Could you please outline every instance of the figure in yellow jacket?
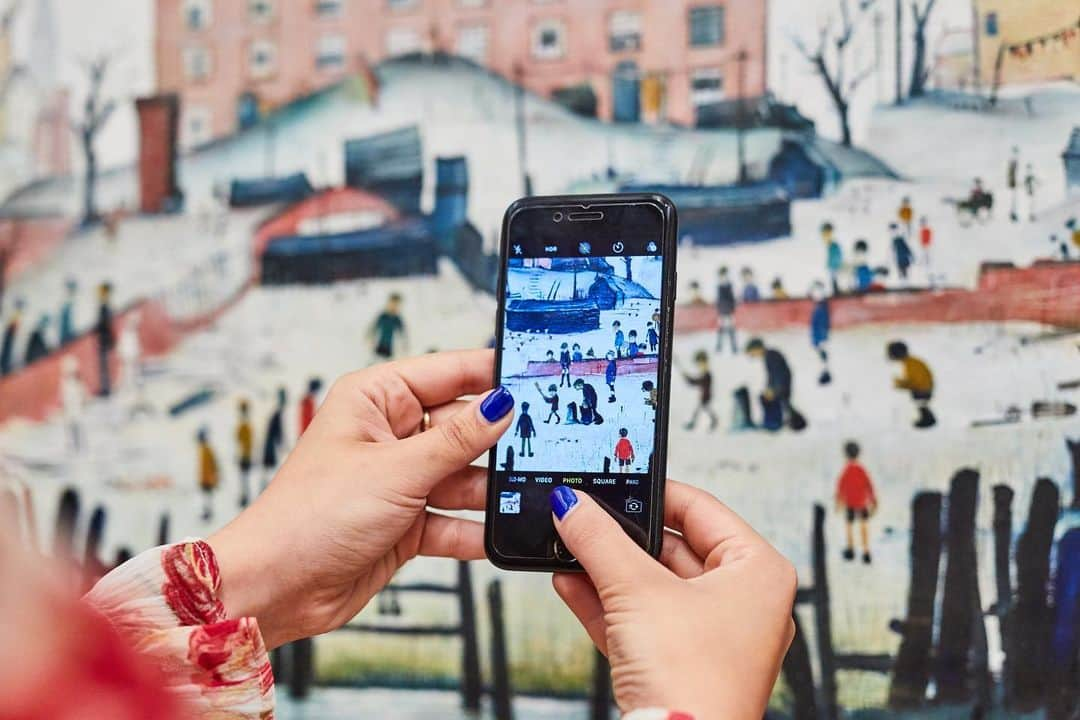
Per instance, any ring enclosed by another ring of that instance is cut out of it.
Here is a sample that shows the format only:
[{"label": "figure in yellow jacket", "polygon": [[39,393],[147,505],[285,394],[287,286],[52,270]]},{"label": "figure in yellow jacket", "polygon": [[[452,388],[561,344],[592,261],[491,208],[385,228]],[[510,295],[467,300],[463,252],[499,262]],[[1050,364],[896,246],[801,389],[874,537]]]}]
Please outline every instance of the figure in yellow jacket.
[{"label": "figure in yellow jacket", "polygon": [[219,482],[219,468],[215,453],[210,446],[208,439],[208,431],[203,428],[198,431],[197,438],[199,457],[199,484],[204,496],[204,504],[203,521],[209,521],[212,517],[212,494],[217,489]]},{"label": "figure in yellow jacket", "polygon": [[903,375],[894,379],[894,386],[898,389],[909,391],[917,407],[918,415],[914,424],[915,428],[928,428],[936,425],[936,419],[928,406],[933,394],[934,382],[932,372],[926,363],[922,360],[909,354],[906,344],[899,341],[893,341],[887,347],[888,359],[901,364]]}]

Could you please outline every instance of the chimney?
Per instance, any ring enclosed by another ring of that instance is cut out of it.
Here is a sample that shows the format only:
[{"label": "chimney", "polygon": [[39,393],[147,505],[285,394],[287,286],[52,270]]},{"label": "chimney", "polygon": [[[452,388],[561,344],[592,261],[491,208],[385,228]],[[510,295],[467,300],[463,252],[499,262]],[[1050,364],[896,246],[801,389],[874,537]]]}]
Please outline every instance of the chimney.
[{"label": "chimney", "polygon": [[175,94],[164,94],[135,100],[139,124],[139,174],[140,212],[147,213],[178,212],[182,206],[182,193],[177,185],[176,174],[177,143],[179,112],[179,97]]}]

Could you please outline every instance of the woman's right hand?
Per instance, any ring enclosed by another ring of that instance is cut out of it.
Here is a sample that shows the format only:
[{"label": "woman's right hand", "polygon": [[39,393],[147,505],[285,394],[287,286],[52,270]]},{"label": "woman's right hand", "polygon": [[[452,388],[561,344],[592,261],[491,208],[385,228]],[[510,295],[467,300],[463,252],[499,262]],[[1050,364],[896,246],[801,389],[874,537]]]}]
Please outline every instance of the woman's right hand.
[{"label": "woman's right hand", "polygon": [[667,481],[663,551],[659,563],[643,551],[591,497],[562,485],[551,495],[556,527],[567,549],[578,559],[587,574],[559,573],[553,577],[554,587],[610,662],[616,703],[623,712],[656,707],[693,714],[699,720],[761,719],[794,631],[792,612],[797,580],[793,565],[725,505],[703,491],[671,480]]}]

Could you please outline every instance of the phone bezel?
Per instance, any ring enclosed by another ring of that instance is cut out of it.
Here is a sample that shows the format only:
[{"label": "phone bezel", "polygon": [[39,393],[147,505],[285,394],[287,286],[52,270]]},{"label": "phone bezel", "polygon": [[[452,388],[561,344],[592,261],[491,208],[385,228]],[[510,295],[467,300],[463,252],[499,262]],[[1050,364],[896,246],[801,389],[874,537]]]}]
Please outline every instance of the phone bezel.
[{"label": "phone bezel", "polygon": [[[662,222],[659,239],[664,257],[660,304],[663,321],[661,336],[657,384],[659,402],[651,481],[650,516],[647,551],[652,557],[658,557],[662,549],[668,430],[670,410],[668,401],[671,382],[673,326],[676,290],[677,211],[671,200],[659,193],[618,193],[606,194],[544,196],[522,198],[511,204],[504,214],[500,240],[500,259],[497,292],[498,305],[496,323],[494,384],[500,384],[509,248],[512,222],[523,210],[542,209],[562,212],[565,218],[572,212],[616,206],[647,206],[659,212]],[[495,446],[488,452],[488,482],[484,538],[487,557],[497,567],[507,570],[546,572],[581,572],[580,563],[547,558],[510,557],[500,554],[494,545],[494,531],[499,513],[491,511],[498,505],[496,476],[498,460]],[[561,229],[575,226],[565,219],[557,225]],[[601,226],[608,221],[606,216],[603,220],[591,221]]]}]

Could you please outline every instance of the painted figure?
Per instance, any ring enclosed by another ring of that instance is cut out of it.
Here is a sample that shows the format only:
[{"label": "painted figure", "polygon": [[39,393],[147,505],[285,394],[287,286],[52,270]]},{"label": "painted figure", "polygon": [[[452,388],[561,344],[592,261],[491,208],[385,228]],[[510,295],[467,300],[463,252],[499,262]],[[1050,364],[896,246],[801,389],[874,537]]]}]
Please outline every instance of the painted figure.
[{"label": "painted figure", "polygon": [[785,300],[789,298],[789,296],[784,287],[782,277],[776,276],[770,286],[772,299],[777,300]]},{"label": "painted figure", "polygon": [[559,386],[562,387],[564,383],[567,387],[571,386],[570,370],[572,362],[572,356],[567,343],[561,343],[559,360],[561,373]]},{"label": "painted figure", "polygon": [[853,282],[853,287],[855,291],[860,293],[869,291],[872,287],[874,282],[874,273],[869,264],[867,256],[869,248],[867,242],[863,239],[858,239],[854,245],[854,261],[852,266]]},{"label": "painted figure", "polygon": [[1078,222],[1076,217],[1070,217],[1065,223],[1065,227],[1069,232],[1069,236],[1074,250],[1080,255],[1080,222]]},{"label": "painted figure", "polygon": [[793,413],[791,402],[793,383],[793,376],[789,365],[781,352],[773,348],[768,348],[760,338],[752,338],[747,345],[746,352],[753,358],[763,360],[766,372],[765,388],[761,396],[763,415],[762,427],[772,431],[779,430],[787,422],[792,421]]},{"label": "painted figure", "polygon": [[761,294],[755,282],[753,270],[748,267],[744,267],[740,274],[743,285],[742,296],[742,302],[758,302],[761,298]]},{"label": "painted figure", "polygon": [[872,482],[863,465],[859,462],[860,448],[857,443],[850,441],[844,444],[845,466],[838,480],[835,495],[835,501],[837,510],[846,514],[846,544],[842,557],[848,561],[854,560],[855,555],[853,526],[857,518],[860,522],[860,537],[863,554],[862,559],[865,564],[870,564],[871,560],[868,525],[869,518],[877,511],[877,500]]},{"label": "painted figure", "polygon": [[112,286],[108,282],[100,284],[98,292],[99,304],[98,318],[95,328],[97,343],[99,371],[99,396],[108,397],[111,393],[111,379],[109,363],[109,356],[115,345],[115,336],[113,324],[113,315],[110,302],[111,300]]},{"label": "painted figure", "polygon": [[370,333],[374,340],[374,354],[385,361],[394,357],[395,350],[394,343],[399,336],[404,344],[407,338],[404,323],[400,315],[400,309],[402,298],[399,293],[391,293],[388,298],[385,308],[376,318],[372,326]]},{"label": "painted figure", "polygon": [[629,432],[627,428],[620,428],[619,433],[619,439],[616,444],[614,450],[613,455],[617,463],[619,473],[629,472],[635,457],[633,446],[628,437]]},{"label": "painted figure", "polygon": [[141,314],[136,310],[131,312],[124,323],[117,342],[117,354],[120,360],[121,369],[120,376],[121,389],[125,387],[138,395],[142,386],[142,348],[139,333]]},{"label": "painted figure", "polygon": [[87,399],[87,390],[79,374],[79,360],[74,354],[65,354],[61,362],[61,384],[60,388],[62,409],[67,433],[67,442],[69,450],[77,454],[82,448],[81,415]]},{"label": "painted figure", "polygon": [[524,456],[533,457],[534,455],[531,445],[531,439],[536,436],[535,428],[531,417],[529,414],[530,404],[527,402],[521,402],[521,411],[515,427],[514,435],[521,438],[521,443],[520,456]]},{"label": "painted figure", "polygon": [[919,244],[921,249],[923,262],[928,283],[932,288],[934,285],[934,278],[932,261],[933,231],[926,216],[921,216],[919,222]]},{"label": "painted figure", "polygon": [[699,351],[694,355],[694,361],[697,371],[696,375],[683,372],[684,379],[690,386],[698,388],[698,403],[685,426],[686,430],[694,430],[699,414],[703,413],[710,418],[709,430],[714,431],[718,423],[718,419],[712,407],[712,375],[709,368],[707,352]]},{"label": "painted figure", "polygon": [[76,336],[74,312],[74,304],[78,288],[77,280],[72,279],[68,279],[65,284],[65,297],[59,315],[59,343],[61,346],[66,344],[73,340]]},{"label": "painted figure", "polygon": [[23,304],[21,300],[17,300],[14,304],[14,309],[5,327],[2,343],[0,343],[0,377],[9,374],[14,370],[15,354],[15,346],[19,327],[21,320]]},{"label": "painted figure", "polygon": [[277,395],[277,403],[268,423],[264,441],[263,456],[263,469],[262,488],[265,489],[276,471],[279,461],[279,452],[283,449],[284,441],[284,421],[283,414],[287,399],[287,393],[285,388],[279,388]]},{"label": "painted figure", "polygon": [[616,402],[615,386],[615,382],[617,375],[617,363],[614,351],[608,351],[606,358],[607,362],[605,370],[605,380],[610,392],[608,402],[612,403]]},{"label": "painted figure", "polygon": [[631,358],[636,358],[640,353],[641,347],[638,342],[638,335],[636,330],[630,330],[627,335],[627,340],[628,340],[626,357]]},{"label": "painted figure", "polygon": [[689,286],[690,293],[689,304],[694,305],[704,305],[705,301],[701,291],[700,284],[696,281],[692,281]]},{"label": "painted figure", "polygon": [[654,323],[652,321],[648,321],[646,327],[646,335],[649,351],[654,354],[658,353],[659,336]]},{"label": "painted figure", "polygon": [[908,277],[908,271],[914,260],[914,256],[904,234],[900,232],[900,228],[897,224],[893,223],[889,227],[892,237],[892,246],[893,254],[899,276],[902,280],[906,281]]},{"label": "painted figure", "polygon": [[[727,266],[721,266],[718,271],[718,276],[716,292],[716,305],[718,316],[718,327],[716,347],[717,353],[722,350],[724,337],[727,336],[733,354],[737,354],[737,346],[734,316],[736,305],[735,293],[729,277],[729,272]],[[654,353],[657,348],[653,347]]]},{"label": "painted figure", "polygon": [[894,388],[909,391],[916,405],[918,414],[913,427],[920,428],[928,428],[936,425],[936,419],[929,407],[934,388],[934,382],[931,370],[924,361],[910,354],[906,344],[900,341],[894,341],[887,345],[887,355],[890,360],[899,363],[902,368],[902,375],[894,379]]},{"label": "painted figure", "polygon": [[578,363],[583,362],[584,358],[582,352],[580,344],[576,343],[572,344],[571,361],[574,363]]},{"label": "painted figure", "polygon": [[204,507],[202,518],[204,522],[209,522],[213,517],[212,496],[219,484],[219,468],[215,453],[209,443],[208,430],[202,427],[197,434],[197,440],[199,459],[199,486],[204,498]]},{"label": "painted figure", "polygon": [[813,284],[810,294],[811,298],[814,303],[810,318],[810,328],[811,342],[822,363],[822,367],[819,377],[819,384],[824,385],[829,384],[832,378],[829,368],[827,345],[831,330],[831,317],[829,304],[824,285],[819,281]]},{"label": "painted figure", "polygon": [[556,424],[561,424],[561,419],[559,412],[560,399],[558,393],[559,387],[554,384],[549,384],[546,395],[537,382],[535,384],[536,389],[543,399],[549,406],[549,413],[547,417],[543,422],[548,425],[553,417]]},{"label": "painted figure", "polygon": [[253,431],[250,419],[250,408],[247,400],[241,400],[238,405],[238,419],[235,431],[236,457],[240,480],[241,490],[239,502],[241,508],[247,507],[250,500],[250,475],[253,464]]},{"label": "painted figure", "polygon": [[49,317],[46,315],[42,315],[34,329],[31,333],[28,340],[25,355],[25,360],[24,364],[28,366],[48,356],[50,351],[46,337],[49,324]]},{"label": "painted figure", "polygon": [[598,395],[593,385],[584,381],[581,377],[574,381],[573,387],[582,393],[581,405],[568,404],[568,424],[575,422],[586,425],[595,424],[602,424],[604,420],[598,411]]},{"label": "painted figure", "polygon": [[317,408],[318,393],[320,392],[322,385],[322,380],[319,378],[312,378],[309,382],[307,390],[301,401],[299,411],[299,419],[298,436],[303,434],[314,419]]},{"label": "painted figure", "polygon": [[843,267],[843,253],[840,243],[835,239],[833,223],[829,222],[824,222],[819,229],[826,248],[826,267],[829,277],[833,294],[840,294],[839,277]]},{"label": "painted figure", "polygon": [[655,411],[658,405],[658,393],[654,382],[650,380],[646,380],[642,382],[641,390],[644,396],[644,401],[645,405]]},{"label": "painted figure", "polygon": [[1033,223],[1036,219],[1036,214],[1035,210],[1036,204],[1035,198],[1037,190],[1041,182],[1034,173],[1033,165],[1029,163],[1026,166],[1023,181],[1024,188],[1028,199],[1029,221]]},{"label": "painted figure", "polygon": [[910,198],[905,195],[902,200],[897,212],[899,223],[903,230],[905,239],[910,239],[912,234],[912,225],[914,216]]},{"label": "painted figure", "polygon": [[623,349],[625,342],[624,332],[622,330],[620,321],[616,320],[612,325],[614,333],[614,349],[617,357],[623,357]]},{"label": "painted figure", "polygon": [[1014,222],[1018,222],[1018,198],[1019,148],[1013,145],[1007,165],[1006,172],[1006,182],[1010,197],[1010,219]]}]

